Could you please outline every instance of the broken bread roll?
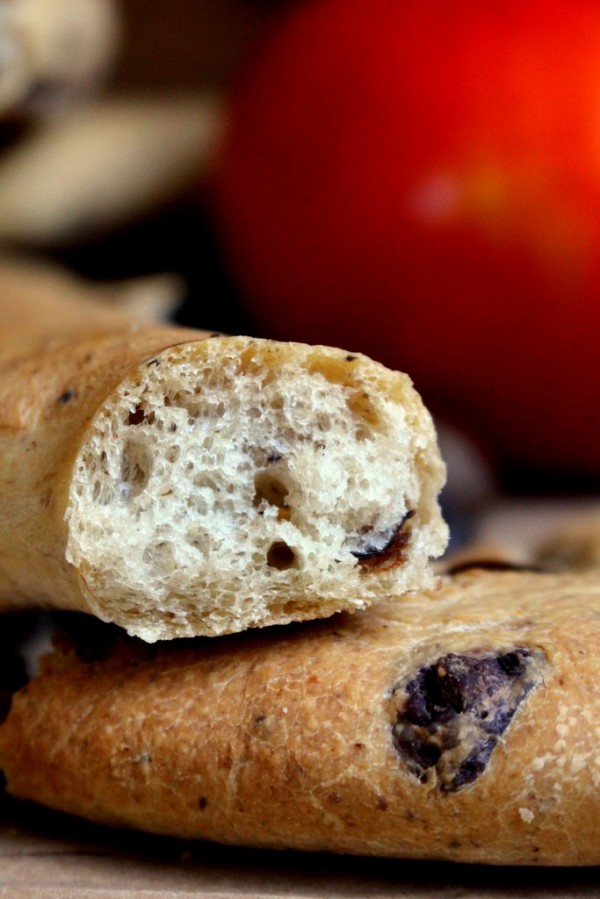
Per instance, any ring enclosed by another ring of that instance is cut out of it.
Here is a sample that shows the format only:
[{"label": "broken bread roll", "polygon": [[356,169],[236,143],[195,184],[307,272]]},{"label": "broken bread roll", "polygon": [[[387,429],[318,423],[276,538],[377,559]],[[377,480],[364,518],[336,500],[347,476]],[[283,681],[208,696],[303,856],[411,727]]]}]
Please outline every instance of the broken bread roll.
[{"label": "broken bread roll", "polygon": [[449,579],[438,593],[420,593],[401,602],[384,601],[354,615],[210,640],[182,641],[148,646],[100,623],[43,660],[39,675],[15,696],[0,735],[0,764],[12,794],[100,822],[186,838],[199,838],[240,845],[494,864],[547,865],[596,865],[600,863],[600,761],[597,750],[600,709],[598,650],[600,643],[600,583],[597,577],[473,571]]},{"label": "broken bread roll", "polygon": [[366,358],[339,350],[240,337],[213,336],[166,327],[130,326],[44,338],[37,333],[0,350],[0,602],[5,608],[35,604],[90,612],[149,641],[172,637],[221,634],[263,625],[329,615],[341,609],[359,609],[386,594],[398,595],[432,583],[428,560],[444,551],[448,534],[436,500],[445,476],[431,419],[407,376],[392,372]]}]

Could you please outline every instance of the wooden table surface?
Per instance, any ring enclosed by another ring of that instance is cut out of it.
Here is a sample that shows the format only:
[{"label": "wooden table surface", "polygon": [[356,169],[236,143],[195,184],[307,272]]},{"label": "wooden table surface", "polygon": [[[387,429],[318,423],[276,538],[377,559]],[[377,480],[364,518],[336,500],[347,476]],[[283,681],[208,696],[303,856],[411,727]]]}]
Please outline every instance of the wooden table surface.
[{"label": "wooden table surface", "polygon": [[213,899],[265,897],[414,897],[420,899],[457,899],[464,896],[557,899],[600,897],[600,868],[575,869],[489,868],[482,866],[360,858],[286,852],[280,853],[217,846],[203,842],[192,843],[103,828],[5,797],[0,804],[0,899],[167,899],[191,895]]}]

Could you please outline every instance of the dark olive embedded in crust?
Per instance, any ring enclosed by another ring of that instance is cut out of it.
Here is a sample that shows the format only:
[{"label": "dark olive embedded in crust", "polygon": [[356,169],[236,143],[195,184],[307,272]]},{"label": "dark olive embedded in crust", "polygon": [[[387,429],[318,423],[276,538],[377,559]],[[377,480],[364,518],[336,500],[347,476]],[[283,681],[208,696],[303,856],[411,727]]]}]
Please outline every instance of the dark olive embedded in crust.
[{"label": "dark olive embedded in crust", "polygon": [[424,783],[434,780],[441,792],[453,792],[471,783],[483,773],[499,740],[527,695],[542,680],[539,671],[540,656],[524,646],[502,650],[497,653],[485,652],[466,654],[450,653],[419,669],[411,680],[393,691],[397,711],[392,726],[393,744],[411,773]]}]

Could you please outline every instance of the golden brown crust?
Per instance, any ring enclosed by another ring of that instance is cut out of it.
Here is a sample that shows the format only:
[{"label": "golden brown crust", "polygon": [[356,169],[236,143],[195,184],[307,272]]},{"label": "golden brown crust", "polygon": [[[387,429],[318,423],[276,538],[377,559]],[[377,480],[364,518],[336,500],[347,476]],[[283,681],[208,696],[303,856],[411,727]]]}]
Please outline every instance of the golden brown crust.
[{"label": "golden brown crust", "polygon": [[439,594],[422,594],[401,604],[382,604],[363,613],[259,634],[150,647],[131,641],[104,653],[58,653],[48,659],[40,676],[15,696],[12,709],[0,732],[0,759],[11,793],[100,821],[164,833],[247,845],[503,864],[587,865],[600,863],[600,762],[597,751],[600,723],[597,650],[600,643],[600,585],[596,577],[471,571],[450,579]]},{"label": "golden brown crust", "polygon": [[98,407],[127,374],[155,353],[182,342],[207,337],[205,332],[150,325],[141,326],[105,304],[85,298],[48,292],[45,278],[33,287],[10,270],[2,273],[6,294],[0,312],[1,341],[0,348],[0,486],[0,609],[35,603],[54,605],[59,594],[61,607],[87,610],[87,604],[81,593],[76,570],[65,561],[67,533],[64,519],[72,467],[81,439]]}]

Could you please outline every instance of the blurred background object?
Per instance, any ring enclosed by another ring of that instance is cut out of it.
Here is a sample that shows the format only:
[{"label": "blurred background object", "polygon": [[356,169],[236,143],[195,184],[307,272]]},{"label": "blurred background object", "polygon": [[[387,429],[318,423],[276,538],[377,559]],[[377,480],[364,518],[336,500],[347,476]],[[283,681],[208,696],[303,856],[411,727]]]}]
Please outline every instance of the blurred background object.
[{"label": "blurred background object", "polygon": [[282,8],[287,0],[171,0],[168,4],[155,0],[120,0],[123,24],[122,48],[113,79],[114,88],[143,92],[185,91],[223,88],[230,80],[247,51],[249,45],[268,19],[271,7]]},{"label": "blurred background object", "polygon": [[45,115],[53,113],[95,91],[99,86],[115,59],[120,33],[119,14],[116,2],[112,0],[0,0],[0,112],[24,115]]},{"label": "blurred background object", "polygon": [[[223,104],[216,96],[225,90],[246,46],[262,24],[264,9],[253,0],[174,0],[167,9],[163,4],[121,0],[0,0],[0,248],[6,253],[33,253],[97,282],[177,275],[183,318],[196,323],[206,314],[213,329],[242,330],[233,290],[217,257],[211,227],[202,197],[221,130]],[[155,294],[158,281],[135,281],[138,292],[152,283]]]},{"label": "blurred background object", "polygon": [[178,94],[105,99],[72,111],[68,118],[41,124],[6,153],[0,169],[0,242],[54,248],[95,238],[134,221],[184,193],[199,182],[216,150],[222,116],[220,103],[211,96]]},{"label": "blurred background object", "polygon": [[[138,0],[0,0],[0,248],[6,252],[34,252],[91,280],[111,281],[172,272],[184,286],[181,319],[190,323],[207,322],[212,330],[246,331],[244,313],[219,255],[203,195],[221,130],[223,104],[219,101],[247,48],[268,17],[269,0],[174,0],[168,5]],[[23,58],[37,60],[24,68]]]},{"label": "blurred background object", "polygon": [[79,290],[98,285],[145,308],[177,308],[179,322],[215,330],[342,345],[409,372],[437,417],[450,474],[445,507],[458,543],[465,541],[501,494],[593,497],[600,490],[600,370],[597,360],[600,327],[600,6],[590,0],[504,0],[497,2],[423,0],[418,5],[389,0],[173,0],[167,5],[145,0],[0,0],[0,249],[7,255],[24,252],[63,268]]},{"label": "blurred background object", "polygon": [[247,58],[232,95],[230,129],[214,199],[222,244],[255,329],[272,336],[343,345],[409,372],[431,407],[458,426],[476,432],[508,482],[521,489],[584,485],[597,489],[600,482],[600,370],[597,350],[600,332],[600,6],[591,0],[505,0],[497,2],[422,0],[418,4],[385,0],[303,0],[292,5]]},{"label": "blurred background object", "polygon": [[[16,258],[12,256],[0,257],[0,321],[5,339],[22,332],[24,326],[41,335],[63,334],[72,330],[76,321],[76,330],[81,330],[82,323],[92,328],[108,328],[115,320],[115,310],[123,312],[123,322],[145,323],[170,318],[181,304],[184,286],[180,276],[166,274],[105,283],[89,282],[54,264],[35,258]],[[86,309],[87,315],[83,323],[81,309]]]}]

